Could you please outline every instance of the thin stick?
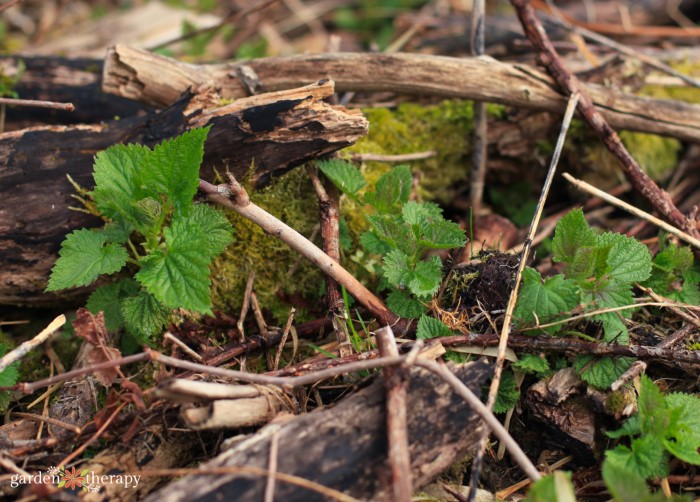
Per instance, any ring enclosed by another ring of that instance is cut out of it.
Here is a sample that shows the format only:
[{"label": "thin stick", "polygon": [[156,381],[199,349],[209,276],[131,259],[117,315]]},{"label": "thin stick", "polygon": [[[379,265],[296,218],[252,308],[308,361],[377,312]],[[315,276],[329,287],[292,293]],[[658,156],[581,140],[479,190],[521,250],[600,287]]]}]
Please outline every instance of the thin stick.
[{"label": "thin stick", "polygon": [[279,435],[277,430],[271,435],[268,468],[268,473],[264,495],[264,502],[274,502],[275,483],[276,479],[275,475],[277,472],[278,455],[279,445]]},{"label": "thin stick", "polygon": [[200,179],[199,187],[212,201],[229,208],[263,228],[268,234],[276,236],[289,245],[317,266],[326,274],[332,277],[339,283],[364,306],[384,324],[394,325],[401,319],[387,308],[385,304],[333,259],[299,233],[250,201],[247,193],[234,177],[230,175],[230,184],[223,186],[216,186]]},{"label": "thin stick", "polygon": [[163,338],[168,341],[177,346],[185,353],[197,361],[202,362],[204,361],[204,358],[199,354],[193,350],[183,342],[169,332],[166,332]]},{"label": "thin stick", "polygon": [[73,432],[77,435],[81,434],[82,430],[81,428],[72,424],[61,421],[53,418],[32,413],[14,412],[13,415],[42,423],[48,423],[58,427],[63,428],[69,430]]},{"label": "thin stick", "polygon": [[44,108],[68,111],[72,112],[76,109],[72,103],[66,103],[49,101],[12,98],[0,98],[0,104],[15,106],[31,107],[40,108]]},{"label": "thin stick", "polygon": [[0,359],[0,372],[4,371],[9,365],[20,359],[29,352],[43,343],[59,328],[65,324],[66,320],[65,315],[61,314],[52,321],[48,326],[32,339],[25,342],[1,358]]},{"label": "thin stick", "polygon": [[[472,167],[470,189],[470,204],[473,218],[477,225],[481,209],[487,166],[487,122],[486,103],[480,100],[473,102],[473,123],[474,129],[471,136],[472,140]],[[470,51],[472,56],[482,56],[484,52],[484,19],[485,9],[484,0],[474,0],[472,4],[471,29],[471,38]],[[469,498],[473,500],[472,495],[472,491]]]},{"label": "thin stick", "polygon": [[669,195],[658,186],[640,167],[623,144],[617,134],[596,108],[587,90],[577,77],[567,70],[553,46],[540,22],[536,16],[529,0],[511,0],[526,35],[538,54],[538,60],[546,69],[562,90],[568,94],[580,92],[579,109],[584,120],[598,135],[603,143],[617,159],[621,168],[631,185],[662,215],[675,226],[683,229],[694,237],[700,238],[700,234],[694,221],[690,221],[675,205]]},{"label": "thin stick", "polygon": [[[497,396],[510,333],[512,318],[517,300],[522,274],[527,263],[532,244],[556,170],[557,165],[564,145],[569,126],[574,114],[579,98],[579,94],[573,93],[569,100],[557,142],[547,175],[541,193],[523,248],[513,288],[511,291],[505,314],[498,347],[498,351],[494,367],[494,373],[489,392],[486,406],[492,410]],[[489,433],[485,431],[481,436],[476,458],[472,468],[472,476],[470,494],[476,492],[479,473]]]},{"label": "thin stick", "polygon": [[296,310],[293,306],[290,310],[286,324],[279,344],[278,345],[274,360],[273,370],[277,371],[279,364],[280,358],[285,344],[290,331]]},{"label": "thin stick", "polygon": [[482,403],[477,396],[450,371],[445,367],[435,362],[419,357],[415,362],[416,366],[422,367],[436,374],[452,387],[456,393],[465,400],[472,409],[475,412],[483,419],[486,424],[506,447],[512,458],[529,478],[534,481],[540,479],[541,475],[519,446],[487,406]]},{"label": "thin stick", "polygon": [[392,155],[388,155],[368,153],[356,153],[352,155],[351,160],[361,162],[365,161],[386,162],[390,163],[397,162],[407,162],[432,158],[437,156],[437,151],[433,150],[404,154]]},{"label": "thin stick", "polygon": [[610,194],[595,187],[584,181],[575,178],[567,173],[563,173],[563,177],[577,188],[603,200],[638,217],[643,219],[656,226],[668,232],[698,249],[700,249],[700,240],[654,216],[631,205]]},{"label": "thin stick", "polygon": [[[388,459],[391,476],[392,501],[397,502],[411,501],[412,486],[411,463],[409,449],[407,407],[408,384],[409,382],[407,368],[400,366],[387,366],[382,370],[386,388],[386,401],[387,415],[386,420],[388,444]],[[390,326],[378,329],[375,333],[380,355],[386,357],[394,357],[399,355],[394,334]]]}]

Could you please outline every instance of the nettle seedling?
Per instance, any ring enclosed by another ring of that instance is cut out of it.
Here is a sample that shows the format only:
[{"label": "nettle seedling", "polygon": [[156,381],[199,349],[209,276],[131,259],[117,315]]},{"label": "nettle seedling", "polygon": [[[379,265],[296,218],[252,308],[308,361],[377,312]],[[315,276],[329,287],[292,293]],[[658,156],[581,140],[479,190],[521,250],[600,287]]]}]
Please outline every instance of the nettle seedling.
[{"label": "nettle seedling", "polygon": [[203,148],[209,128],[200,128],[186,132],[180,136],[163,142],[152,149],[139,145],[116,145],[96,155],[94,166],[95,189],[91,194],[96,208],[108,222],[102,229],[79,229],[66,236],[51,274],[46,291],[54,291],[93,284],[100,276],[116,274],[129,264],[129,276],[100,287],[89,296],[87,307],[92,312],[104,311],[107,328],[113,330],[123,326],[139,342],[146,342],[167,323],[172,309],[180,308],[194,312],[211,314],[210,274],[209,267],[212,261],[232,240],[231,225],[221,212],[207,205],[193,203],[199,181],[199,171],[203,156]]},{"label": "nettle seedling", "polygon": [[455,223],[444,219],[440,206],[429,202],[418,202],[410,200],[412,177],[410,168],[404,165],[396,166],[380,177],[373,190],[365,191],[364,196],[359,193],[368,185],[359,170],[353,164],[340,160],[327,160],[319,163],[319,169],[345,194],[359,204],[368,206],[369,210],[366,217],[372,228],[361,235],[360,240],[366,252],[383,255],[382,273],[388,284],[390,290],[387,300],[388,307],[401,317],[412,318],[419,317],[427,311],[426,303],[437,293],[442,279],[442,262],[438,256],[425,256],[429,250],[449,249],[463,246],[466,242],[464,231]]}]

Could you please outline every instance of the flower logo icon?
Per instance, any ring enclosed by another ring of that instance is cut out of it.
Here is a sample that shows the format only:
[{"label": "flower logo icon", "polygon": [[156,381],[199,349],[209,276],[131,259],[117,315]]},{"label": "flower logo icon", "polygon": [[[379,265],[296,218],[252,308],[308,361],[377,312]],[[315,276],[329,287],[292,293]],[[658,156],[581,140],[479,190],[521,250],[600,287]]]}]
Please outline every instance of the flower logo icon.
[{"label": "flower logo icon", "polygon": [[86,469],[82,471],[77,471],[75,467],[72,467],[71,470],[63,470],[62,474],[62,479],[58,485],[58,487],[66,487],[74,491],[77,488],[81,488],[85,489],[85,477],[89,471]]}]

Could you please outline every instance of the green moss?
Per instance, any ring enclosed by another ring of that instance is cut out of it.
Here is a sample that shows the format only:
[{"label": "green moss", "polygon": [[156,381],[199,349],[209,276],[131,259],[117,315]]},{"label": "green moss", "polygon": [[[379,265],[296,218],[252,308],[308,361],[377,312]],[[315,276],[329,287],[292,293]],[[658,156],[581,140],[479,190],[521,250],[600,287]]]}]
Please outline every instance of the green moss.
[{"label": "green moss", "polygon": [[[229,217],[234,229],[234,241],[212,266],[212,296],[214,307],[235,312],[239,311],[243,300],[246,283],[250,272],[255,271],[255,290],[262,308],[270,310],[278,321],[285,321],[290,307],[279,298],[279,294],[293,295],[308,299],[317,305],[323,282],[322,274],[316,267],[276,237],[268,235],[258,226],[234,213],[230,213]],[[311,183],[303,169],[296,169],[274,180],[264,190],[250,191],[251,200],[308,238],[318,223],[317,199]],[[298,317],[304,313],[298,312]]]},{"label": "green moss", "polygon": [[[684,101],[690,103],[700,103],[700,89],[683,83],[679,85],[644,85],[637,94],[644,96],[653,97],[659,99],[670,99]],[[686,58],[666,62],[674,70],[692,77],[696,79],[700,78],[700,61]],[[669,76],[657,71],[652,71],[649,75],[652,77],[660,76],[667,77]]]},{"label": "green moss", "polygon": [[[451,199],[456,185],[468,179],[470,167],[469,138],[472,127],[472,103],[464,101],[447,100],[435,105],[425,106],[412,103],[403,103],[393,110],[385,108],[375,108],[363,110],[370,123],[369,134],[354,145],[344,150],[340,155],[349,157],[355,153],[368,153],[388,155],[395,155],[435,150],[438,155],[433,158],[410,162],[413,171],[419,175],[420,195],[424,198],[445,202]],[[380,162],[365,162],[362,169],[371,186],[385,172],[391,168],[391,164]],[[491,106],[489,110],[491,114],[499,115],[504,107]]]},{"label": "green moss", "polygon": [[677,166],[678,160],[678,155],[681,149],[681,143],[676,139],[650,134],[626,131],[621,131],[620,137],[627,148],[640,165],[644,171],[656,180],[662,179],[670,173]]}]

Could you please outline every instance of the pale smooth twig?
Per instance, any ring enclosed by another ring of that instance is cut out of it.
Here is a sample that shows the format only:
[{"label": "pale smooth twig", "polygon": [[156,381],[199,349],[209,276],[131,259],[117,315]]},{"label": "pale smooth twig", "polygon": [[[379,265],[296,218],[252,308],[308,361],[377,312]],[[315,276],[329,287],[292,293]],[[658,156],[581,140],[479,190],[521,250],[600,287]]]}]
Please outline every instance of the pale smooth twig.
[{"label": "pale smooth twig", "polygon": [[65,324],[66,320],[65,315],[61,314],[52,321],[48,326],[32,339],[25,342],[1,358],[0,359],[0,372],[4,371],[12,363],[20,359],[29,352],[44,342],[59,328]]},{"label": "pale smooth twig", "polygon": [[598,197],[613,205],[647,221],[652,224],[668,232],[698,249],[700,249],[700,241],[694,237],[674,226],[613,196],[595,187],[584,181],[575,178],[567,173],[563,173],[564,178],[580,190],[587,192],[596,197]]},{"label": "pale smooth twig", "polygon": [[258,225],[269,234],[277,237],[289,245],[346,288],[349,293],[354,297],[384,324],[394,325],[401,319],[386,307],[387,306],[338,263],[298,232],[282,222],[255,204],[251,202],[246,191],[236,180],[233,176],[229,175],[230,181],[228,185],[222,186],[216,186],[200,179],[199,187],[212,201],[231,209]]},{"label": "pale smooth twig", "polygon": [[27,107],[44,108],[68,111],[72,112],[76,109],[72,103],[66,103],[49,101],[12,98],[0,98],[0,104],[12,106],[20,106]]}]

